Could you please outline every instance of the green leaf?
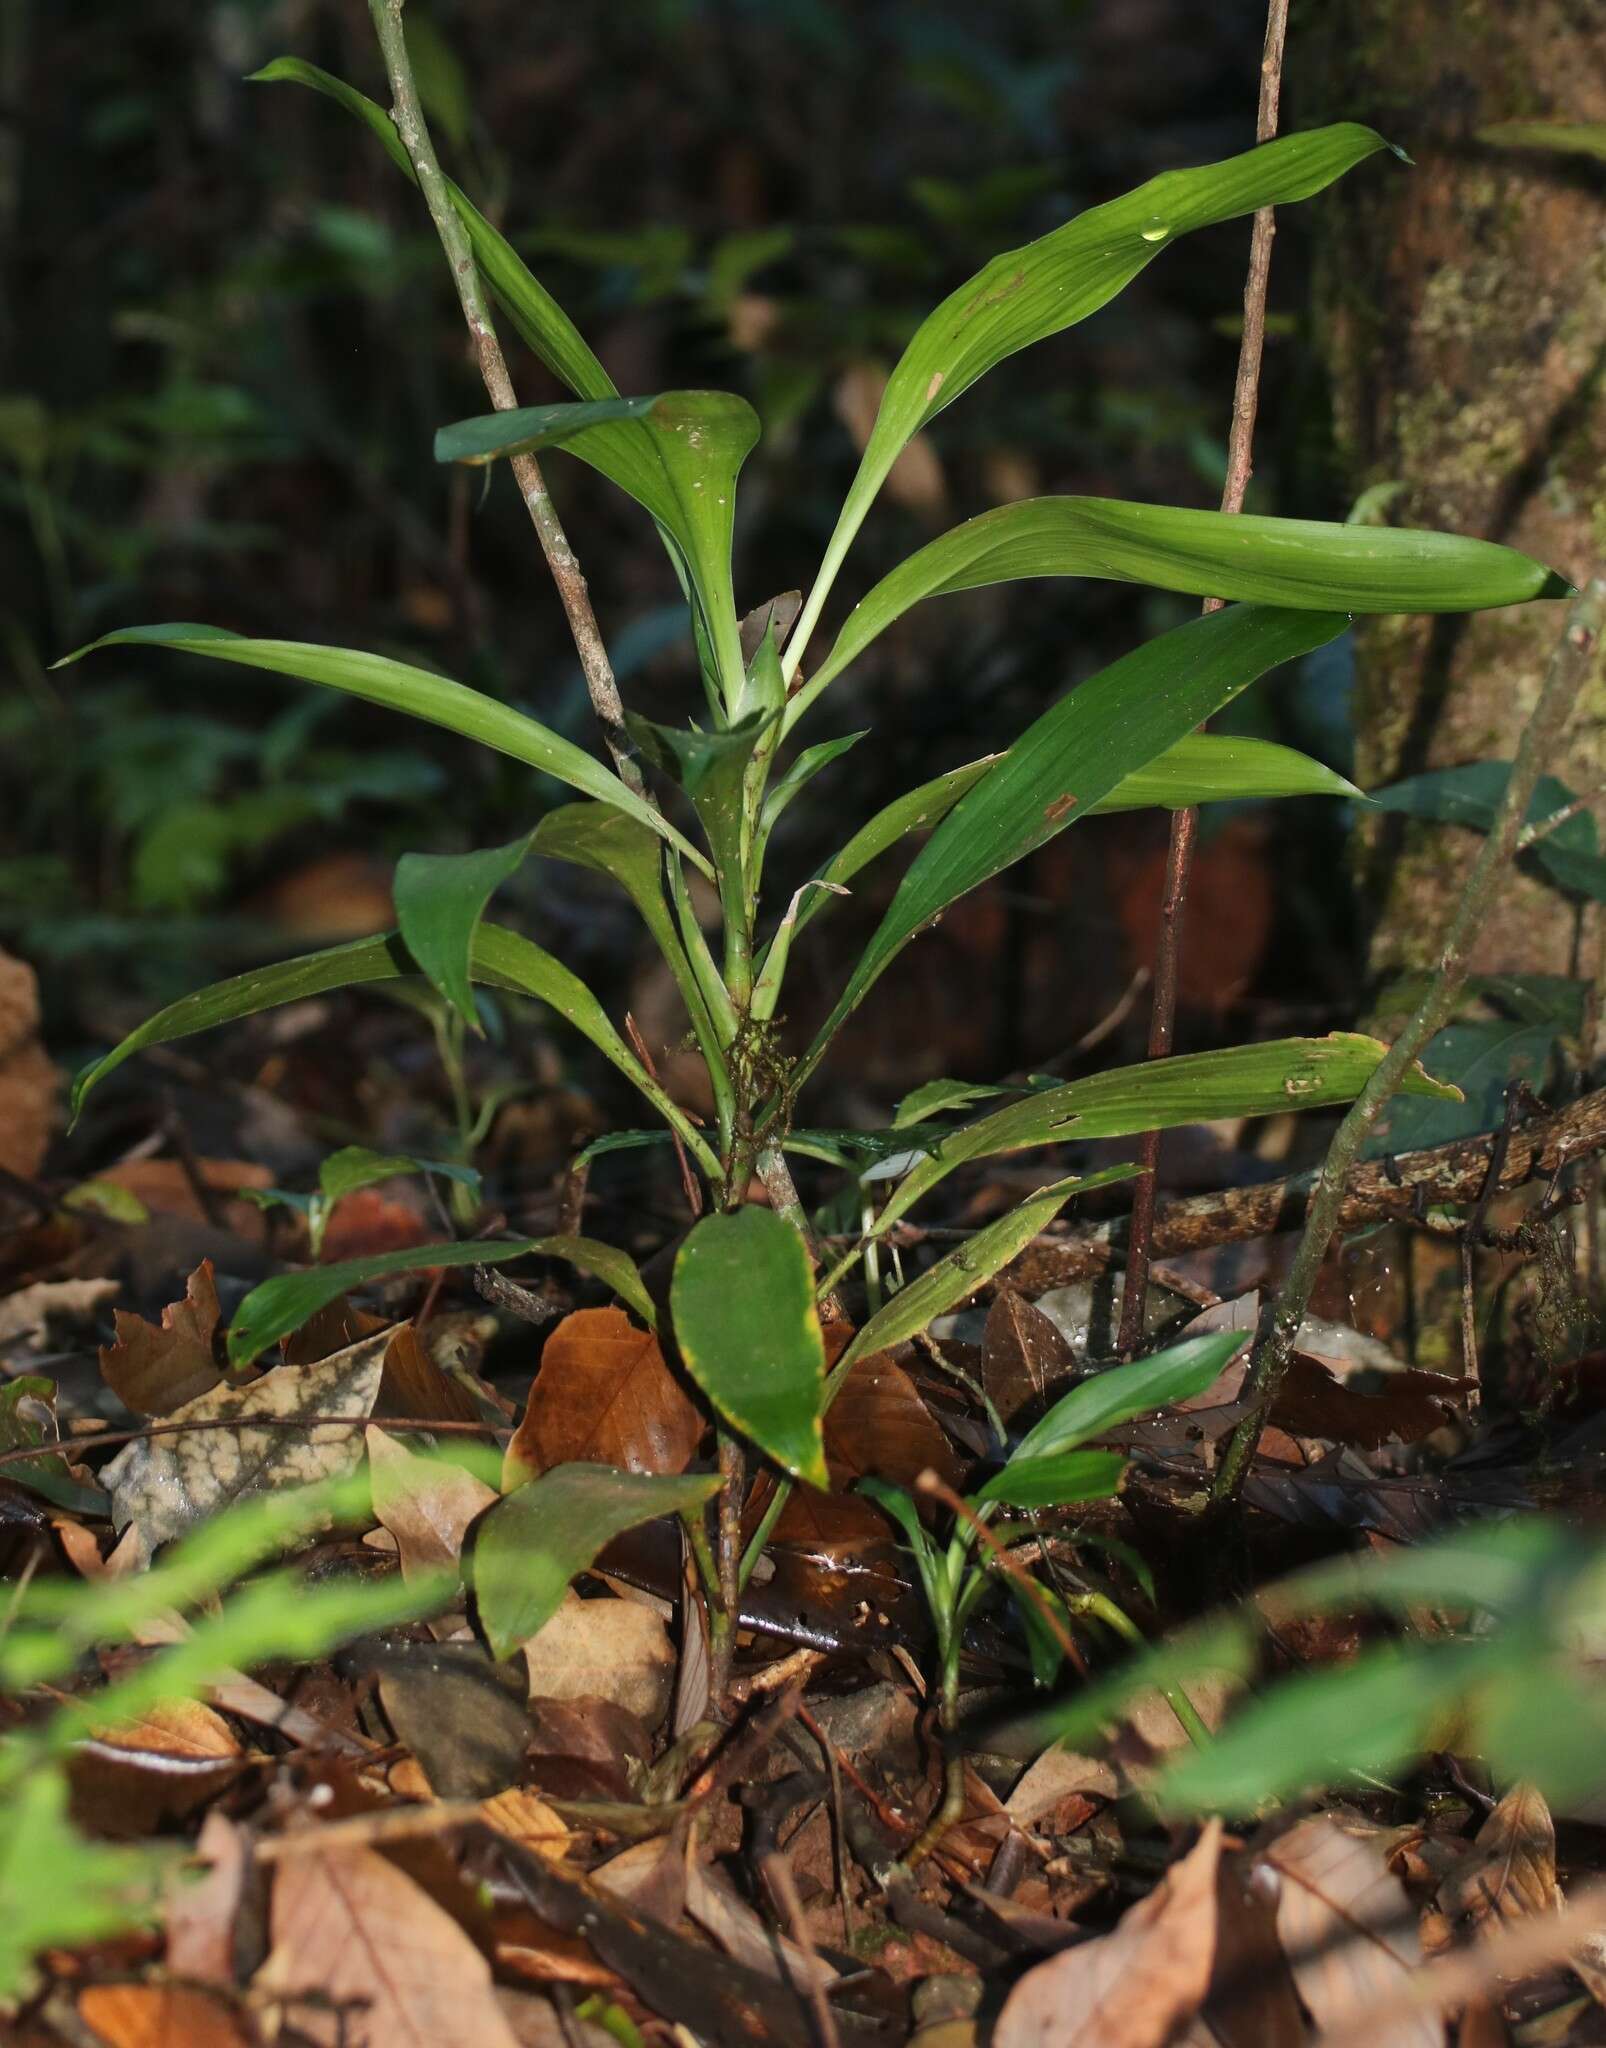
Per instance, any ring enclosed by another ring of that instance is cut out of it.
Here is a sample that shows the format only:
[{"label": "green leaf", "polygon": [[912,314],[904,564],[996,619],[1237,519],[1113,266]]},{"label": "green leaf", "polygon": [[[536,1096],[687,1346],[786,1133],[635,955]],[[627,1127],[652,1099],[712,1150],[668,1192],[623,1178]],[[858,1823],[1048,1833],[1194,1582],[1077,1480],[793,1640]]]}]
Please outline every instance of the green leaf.
[{"label": "green leaf", "polygon": [[626,713],[626,727],[651,763],[675,782],[691,800],[704,828],[717,874],[733,875],[740,867],[744,783],[750,759],[775,721],[773,715],[757,710],[726,730],[711,732],[661,725],[634,713]]},{"label": "green leaf", "polygon": [[[408,979],[417,970],[395,933],[293,958],[192,993],[154,1015],[77,1078],[71,1101],[76,1117],[89,1090],[139,1050],[337,988]],[[585,984],[535,944],[498,926],[482,923],[475,935],[471,969],[474,980],[496,988],[538,998],[585,1035],[666,1118],[706,1171],[719,1178],[718,1163],[706,1144],[636,1058]]]},{"label": "green leaf", "polygon": [[[447,192],[467,230],[475,258],[493,292],[509,314],[521,336],[542,361],[578,398],[607,399],[616,395],[615,386],[571,320],[532,275],[510,243],[480,213],[453,182],[447,181]],[[251,82],[295,82],[309,87],[343,106],[374,133],[398,169],[413,183],[417,178],[390,116],[367,96],[319,67],[293,57],[276,59],[251,76]]]},{"label": "green leaf", "polygon": [[475,936],[492,894],[520,867],[531,847],[533,833],[509,844],[459,855],[404,854],[395,869],[394,899],[397,922],[410,955],[432,984],[477,1035],[484,1031],[472,997],[470,970]]},{"label": "green leaf", "polygon": [[1111,1496],[1118,1490],[1127,1460],[1118,1452],[1074,1450],[1032,1457],[1015,1456],[972,1497],[972,1505],[995,1503],[1027,1509],[1074,1505]]},{"label": "green leaf", "polygon": [[731,580],[731,555],[737,474],[759,436],[758,416],[743,398],[717,391],[676,391],[649,397],[513,409],[459,422],[438,431],[434,449],[438,461],[480,463],[557,445],[598,470],[643,505],[675,543],[696,595],[705,632],[716,653],[728,715],[739,715],[745,680]]},{"label": "green leaf", "polygon": [[437,1174],[477,1192],[481,1179],[477,1171],[460,1163],[427,1159],[414,1155],[385,1155],[364,1146],[347,1146],[326,1158],[319,1171],[319,1193],[325,1204],[331,1207],[345,1195],[394,1177],[418,1173]]},{"label": "green leaf", "polygon": [[1005,1473],[1019,1464],[1053,1459],[1125,1423],[1206,1391],[1249,1339],[1244,1331],[1227,1331],[1186,1340],[1151,1357],[1096,1372],[1065,1394],[1022,1438]]},{"label": "green leaf", "polygon": [[952,1079],[936,1079],[920,1086],[900,1100],[895,1109],[892,1126],[893,1131],[901,1131],[925,1121],[945,1109],[964,1107],[977,1101],[1015,1092],[999,1085],[969,1083]]},{"label": "green leaf", "polygon": [[[1347,1102],[1360,1092],[1387,1049],[1379,1040],[1341,1032],[1322,1038],[1292,1038],[1174,1057],[1111,1070],[1034,1093],[943,1138],[898,1187],[877,1220],[882,1228],[895,1221],[950,1171],[964,1161],[1049,1144],[1130,1135],[1154,1129]],[[1454,1100],[1458,1092],[1416,1068],[1404,1079],[1401,1092]]]},{"label": "green leaf", "polygon": [[1584,155],[1606,161],[1606,122],[1578,123],[1539,121],[1507,121],[1476,130],[1474,139],[1498,148]]},{"label": "green leaf", "polygon": [[[45,1447],[38,1458],[19,1459],[5,1468],[5,1476],[73,1514],[103,1514],[106,1509],[106,1494],[97,1486],[87,1486],[74,1480],[60,1451]],[[41,1420],[22,1412],[21,1403],[29,1400],[54,1416],[58,1390],[54,1381],[42,1375],[16,1375],[0,1385],[0,1451],[10,1452],[46,1444],[44,1426]]]},{"label": "green leaf", "polygon": [[1069,1176],[1039,1191],[1009,1213],[975,1233],[965,1243],[892,1295],[855,1335],[833,1369],[833,1383],[839,1383],[854,1361],[920,1334],[937,1317],[981,1287],[1043,1229],[1077,1192],[1127,1178],[1137,1169],[1123,1166],[1090,1176]]},{"label": "green leaf", "polygon": [[1025,247],[998,256],[938,306],[918,329],[886,384],[875,424],[824,559],[820,577],[788,652],[787,677],[792,676],[823,596],[888,472],[911,437],[995,364],[1099,310],[1180,234],[1313,195],[1386,144],[1372,130],[1349,123],[1283,137],[1215,164],[1167,172],[1120,198],[1096,207]]},{"label": "green leaf", "polygon": [[762,817],[761,842],[766,841],[776,822],[789,804],[814,776],[843,756],[869,734],[869,728],[807,747],[774,783],[765,799]]},{"label": "green leaf", "polygon": [[981,514],[926,545],[883,578],[851,612],[825,662],[799,695],[812,699],[893,622],[921,600],[998,583],[1041,577],[1088,576],[1286,608],[1357,613],[1465,611],[1569,594],[1568,582],[1513,548],[1439,532],[1294,520],[1092,498],[1066,497],[1023,500]]},{"label": "green leaf", "polygon": [[634,1527],[664,1515],[694,1513],[720,1490],[718,1474],[666,1476],[629,1473],[601,1465],[573,1463],[558,1466],[516,1490],[486,1513],[477,1526],[472,1573],[480,1617],[495,1656],[505,1658],[538,1632],[556,1612],[573,1577],[590,1566],[611,1539]]},{"label": "green leaf", "polygon": [[733,1212],[706,1216],[695,1224],[676,1255],[671,1286],[671,1306],[676,1343],[687,1370],[720,1413],[786,1471],[823,1491],[828,1485],[821,1426],[824,1350],[809,1259],[799,1233],[768,1209],[751,1204]]},{"label": "green leaf", "polygon": [[1504,1021],[1456,1023],[1437,1033],[1423,1050],[1423,1061],[1436,1074],[1460,1087],[1464,1100],[1458,1102],[1393,1099],[1384,1110],[1363,1146],[1362,1157],[1373,1158],[1430,1148],[1498,1128],[1502,1123],[1508,1089],[1519,1079],[1536,1092],[1542,1087],[1557,1037],[1554,1025]]},{"label": "green leaf", "polygon": [[391,659],[358,651],[293,641],[250,639],[216,627],[185,622],[115,629],[69,654],[53,665],[63,667],[102,647],[145,644],[208,656],[317,683],[443,727],[528,764],[630,815],[671,841],[705,873],[707,862],[642,798],[581,749],[520,712],[459,683]]},{"label": "green leaf", "polygon": [[384,1276],[448,1267],[500,1263],[529,1254],[542,1240],[493,1240],[404,1247],[393,1251],[284,1274],[257,1284],[239,1305],[228,1332],[228,1358],[234,1367],[247,1366],[272,1345],[295,1332],[339,1295]]},{"label": "green leaf", "polygon": [[1252,800],[1317,795],[1365,800],[1363,793],[1339,773],[1299,751],[1276,743],[1237,735],[1194,734],[1176,742],[1155,760],[1125,777],[1112,792],[1092,807],[1092,815],[1107,815],[1143,807],[1186,808],[1217,800]]},{"label": "green leaf", "polygon": [[1207,1750],[1191,1752],[1166,1773],[1159,1794],[1169,1810],[1247,1813],[1264,1802],[1309,1787],[1328,1787],[1357,1773],[1386,1778],[1430,1746],[1434,1724],[1465,1690],[1478,1654],[1460,1645],[1407,1650],[1389,1646],[1366,1650],[1350,1664],[1291,1677],[1234,1717]]},{"label": "green leaf", "polygon": [[[1379,808],[1418,818],[1464,825],[1486,833],[1492,831],[1511,771],[1511,763],[1488,760],[1411,777],[1368,794]],[[1600,856],[1595,821],[1588,809],[1580,809],[1534,839],[1527,853],[1564,891],[1606,902],[1606,861]],[[1540,776],[1525,821],[1525,830],[1541,826],[1576,802],[1574,793],[1554,776]]]},{"label": "green leaf", "polygon": [[1046,712],[953,808],[915,859],[826,1024],[800,1066],[810,1072],[834,1033],[909,939],[962,896],[1048,840],[1111,794],[1125,778],[1156,760],[1263,673],[1334,639],[1348,624],[1342,615],[1234,605],[1176,628],[1085,680]]},{"label": "green leaf", "polygon": [[605,1242],[581,1236],[555,1235],[527,1241],[525,1249],[532,1254],[563,1260],[604,1283],[652,1329],[657,1325],[657,1309],[635,1264],[624,1251]]}]

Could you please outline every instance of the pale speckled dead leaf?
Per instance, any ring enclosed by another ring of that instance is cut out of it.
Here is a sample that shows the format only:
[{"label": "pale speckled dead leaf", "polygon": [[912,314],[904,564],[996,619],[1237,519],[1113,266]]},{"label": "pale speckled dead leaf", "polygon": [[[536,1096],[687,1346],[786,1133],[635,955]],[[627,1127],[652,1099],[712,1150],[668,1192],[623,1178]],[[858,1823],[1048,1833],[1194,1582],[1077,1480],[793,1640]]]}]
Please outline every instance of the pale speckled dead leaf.
[{"label": "pale speckled dead leaf", "polygon": [[654,1611],[635,1602],[613,1598],[585,1600],[571,1589],[546,1626],[521,1646],[527,1664],[529,1697],[556,1699],[600,1697],[626,1709],[652,1729],[667,1712],[675,1670],[675,1653],[665,1624]]},{"label": "pale speckled dead leaf", "polygon": [[204,1260],[189,1276],[183,1301],[171,1302],[162,1310],[160,1328],[123,1309],[114,1310],[115,1344],[99,1348],[102,1379],[134,1413],[155,1416],[170,1414],[212,1390],[223,1377],[214,1355],[214,1340],[221,1314],[211,1259]]},{"label": "pale speckled dead leaf", "polygon": [[272,1951],[255,1981],[258,1991],[283,2000],[298,2031],[327,2048],[518,2048],[495,1997],[489,1963],[455,1920],[387,1858],[370,1850],[302,1854],[285,1860],[276,1873],[271,1914]]},{"label": "pale speckled dead leaf", "polygon": [[1026,1972],[1006,1998],[993,2035],[994,2048],[1163,2048],[1181,2022],[1198,2011],[1209,1984],[1216,1941],[1218,1868],[1221,1850],[1221,1823],[1212,1818],[1194,1848],[1151,1894],[1129,1910],[1112,1933],[1053,1955]]},{"label": "pale speckled dead leaf", "polygon": [[136,1529],[138,1547],[146,1558],[208,1515],[243,1497],[349,1473],[359,1463],[363,1446],[361,1429],[342,1422],[312,1424],[305,1428],[252,1425],[253,1421],[283,1425],[303,1416],[350,1417],[358,1426],[366,1420],[378,1393],[388,1332],[379,1332],[309,1367],[280,1366],[241,1390],[224,1384],[189,1404],[168,1420],[179,1422],[229,1421],[240,1426],[183,1431],[131,1444],[104,1468],[100,1477],[112,1495],[114,1527]]},{"label": "pale speckled dead leaf", "polygon": [[74,1334],[94,1324],[100,1306],[118,1293],[118,1282],[110,1278],[76,1278],[64,1280],[35,1282],[0,1299],[0,1351],[15,1346],[24,1351],[44,1352],[68,1333]]},{"label": "pale speckled dead leaf", "polygon": [[[1271,1843],[1261,1860],[1278,1880],[1277,1933],[1302,2001],[1320,2029],[1335,2032],[1362,2020],[1367,2011],[1399,1989],[1402,1978],[1420,1968],[1423,1960],[1416,1915],[1400,1882],[1387,1867],[1379,1829],[1341,1826],[1332,1816],[1318,1815],[1301,1822]],[[1413,2014],[1382,2023],[1371,2036],[1372,2048],[1443,2048],[1444,2022],[1434,2014]]]},{"label": "pale speckled dead leaf", "polygon": [[456,1464],[414,1453],[378,1427],[371,1425],[366,1432],[374,1514],[396,1541],[404,1580],[460,1565],[466,1531],[474,1518],[499,1498],[495,1490]]},{"label": "pale speckled dead leaf", "polygon": [[1450,1918],[1465,1916],[1481,1939],[1497,1936],[1503,1926],[1533,1915],[1555,1912],[1562,1901],[1556,1871],[1555,1825],[1542,1793],[1530,1782],[1519,1782],[1511,1787],[1484,1820],[1474,1841],[1470,1859],[1447,1879],[1437,1895],[1440,1907]]}]

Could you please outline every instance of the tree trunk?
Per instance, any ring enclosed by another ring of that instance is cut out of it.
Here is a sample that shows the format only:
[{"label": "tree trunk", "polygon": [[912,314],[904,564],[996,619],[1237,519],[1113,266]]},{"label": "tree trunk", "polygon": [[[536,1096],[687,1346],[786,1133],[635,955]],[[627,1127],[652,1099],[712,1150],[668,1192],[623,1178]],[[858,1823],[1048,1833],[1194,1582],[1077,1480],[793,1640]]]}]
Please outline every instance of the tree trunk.
[{"label": "tree trunk", "polygon": [[[1366,120],[1411,153],[1415,168],[1374,158],[1321,203],[1318,272],[1319,327],[1332,385],[1339,459],[1351,493],[1395,485],[1381,516],[1392,524],[1443,528],[1512,544],[1581,582],[1606,554],[1606,166],[1585,156],[1496,147],[1477,132],[1502,120],[1606,121],[1606,72],[1596,0],[1330,0],[1314,9],[1292,73],[1303,89],[1300,119]],[[1369,788],[1426,770],[1512,755],[1562,624],[1562,606],[1545,603],[1459,618],[1366,621],[1357,632],[1357,781]],[[1470,832],[1387,817],[1366,829],[1359,850],[1374,986],[1395,971],[1430,965],[1478,841]],[[1475,968],[1595,975],[1600,918],[1529,875],[1514,876],[1482,935]],[[1606,780],[1606,701],[1583,704],[1555,774],[1592,801]]]}]

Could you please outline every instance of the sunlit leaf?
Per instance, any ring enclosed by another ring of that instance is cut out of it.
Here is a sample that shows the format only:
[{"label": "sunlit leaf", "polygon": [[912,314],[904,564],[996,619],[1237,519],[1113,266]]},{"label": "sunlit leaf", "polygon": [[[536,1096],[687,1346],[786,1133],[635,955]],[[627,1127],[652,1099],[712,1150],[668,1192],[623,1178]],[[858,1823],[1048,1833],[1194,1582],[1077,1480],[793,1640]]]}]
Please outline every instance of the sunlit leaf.
[{"label": "sunlit leaf", "polygon": [[447,729],[535,767],[590,796],[631,815],[676,844],[685,855],[706,872],[706,861],[643,799],[586,752],[521,712],[456,682],[389,658],[360,651],[295,641],[252,639],[208,625],[183,622],[118,629],[103,635],[53,664],[63,667],[102,647],[146,644],[216,658],[324,685]]},{"label": "sunlit leaf", "polygon": [[1179,809],[1219,800],[1240,801],[1315,795],[1364,799],[1361,791],[1336,771],[1297,750],[1273,742],[1235,735],[1193,734],[1177,742],[1150,763],[1128,775],[1093,807],[1093,815],[1106,815],[1149,806]]},{"label": "sunlit leaf", "polygon": [[476,932],[492,895],[522,864],[531,846],[531,833],[507,845],[458,855],[404,854],[397,864],[394,882],[395,913],[401,936],[412,958],[434,986],[477,1034],[484,1030],[472,997],[470,968]]},{"label": "sunlit leaf", "polygon": [[469,419],[441,429],[434,444],[437,460],[476,463],[557,446],[586,462],[638,500],[677,546],[701,608],[703,628],[716,653],[728,713],[737,714],[743,693],[744,672],[731,581],[731,551],[737,474],[760,434],[758,416],[743,398],[718,391],[677,391],[646,397],[515,409]]},{"label": "sunlit leaf", "polygon": [[824,688],[897,618],[924,599],[1014,580],[1069,576],[1095,577],[1287,608],[1357,613],[1465,611],[1569,594],[1568,582],[1511,547],[1440,532],[1284,519],[1093,498],[1035,498],[995,507],[932,541],[884,577],[850,613],[827,659],[799,694],[806,702]]},{"label": "sunlit leaf", "polygon": [[1150,1357],[1096,1372],[1068,1392],[1024,1435],[1007,1468],[1057,1457],[1133,1419],[1206,1391],[1248,1339],[1244,1331],[1227,1331],[1190,1339]]},{"label": "sunlit leaf", "polygon": [[750,1204],[731,1213],[708,1215],[696,1223],[676,1254],[671,1290],[671,1307],[676,1341],[684,1366],[720,1413],[788,1472],[823,1490],[828,1484],[821,1423],[825,1362],[811,1267],[800,1235],[770,1210]]},{"label": "sunlit leaf", "polygon": [[1283,137],[1214,164],[1166,172],[1121,197],[1088,211],[1029,245],[997,256],[938,306],[920,326],[888,379],[872,433],[826,553],[819,580],[789,652],[788,677],[820,600],[893,464],[914,434],[1000,360],[1095,313],[1182,233],[1311,196],[1386,144],[1372,129],[1340,124]]},{"label": "sunlit leaf", "polygon": [[[1322,1038],[1291,1038],[1174,1057],[1106,1071],[1035,1093],[941,1138],[899,1186],[881,1212],[882,1226],[898,1218],[962,1161],[1054,1143],[1123,1136],[1154,1129],[1348,1102],[1359,1093],[1388,1048],[1379,1041],[1359,1034],[1339,1033]],[[1430,1077],[1418,1065],[1403,1080],[1400,1093],[1455,1100],[1459,1091]]]},{"label": "sunlit leaf", "polygon": [[510,1494],[479,1522],[474,1549],[473,1580],[480,1617],[496,1656],[507,1657],[551,1619],[575,1575],[589,1567],[607,1543],[622,1532],[663,1515],[694,1513],[719,1490],[719,1475],[643,1475],[590,1464],[566,1464],[556,1468]]},{"label": "sunlit leaf", "polygon": [[1118,1452],[1073,1450],[1030,1457],[1015,1456],[1004,1469],[992,1476],[972,1498],[975,1504],[995,1503],[1022,1508],[1066,1506],[1108,1497],[1117,1491],[1127,1460]]},{"label": "sunlit leaf", "polygon": [[1153,762],[1266,671],[1332,641],[1348,624],[1343,615],[1234,605],[1174,629],[1085,680],[1042,715],[949,812],[911,866],[828,1020],[802,1063],[805,1074],[816,1063],[830,1038],[905,944],[959,898],[1057,834],[1107,797],[1131,774]]}]

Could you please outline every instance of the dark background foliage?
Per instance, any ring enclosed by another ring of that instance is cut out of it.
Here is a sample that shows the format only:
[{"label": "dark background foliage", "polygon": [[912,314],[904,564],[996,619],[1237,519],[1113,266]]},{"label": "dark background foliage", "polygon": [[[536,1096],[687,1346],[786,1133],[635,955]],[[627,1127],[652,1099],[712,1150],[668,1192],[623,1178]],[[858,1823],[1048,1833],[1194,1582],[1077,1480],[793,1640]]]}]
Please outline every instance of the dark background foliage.
[{"label": "dark background foliage", "polygon": [[[41,968],[53,1036],[70,1058],[204,976],[382,921],[392,857],[506,840],[545,798],[522,770],[374,711],[254,675],[126,649],[55,675],[52,658],[113,624],[175,618],[383,650],[443,669],[588,741],[590,717],[560,613],[508,478],[438,470],[429,449],[437,425],[484,408],[426,217],[379,150],[334,107],[296,88],[246,82],[272,56],[300,53],[381,95],[367,12],[358,0],[82,0],[56,7],[7,8],[0,197],[0,633],[12,682],[1,707],[0,939]],[[748,605],[807,580],[855,462],[853,428],[919,315],[987,256],[1167,167],[1225,155],[1251,141],[1262,16],[1256,0],[1002,0],[985,10],[890,0],[663,0],[578,9],[525,0],[412,0],[407,15],[443,156],[585,329],[624,391],[719,384],[751,397],[767,433],[745,476],[736,554],[738,599]],[[1189,237],[1098,318],[1013,363],[947,414],[871,520],[843,584],[842,605],[932,532],[1003,499],[1053,490],[1211,505],[1220,492],[1247,224]],[[843,1042],[846,1079],[877,1103],[932,1072],[991,1073],[1053,1058],[1111,1007],[1148,951],[1165,822],[1141,816],[1070,834],[915,949],[873,1020]],[[801,877],[874,802],[1007,739],[1076,678],[1192,609],[1184,600],[1076,582],[1007,588],[927,607],[876,647],[828,715],[875,731],[789,819],[775,883]],[[1212,818],[1184,990],[1193,1037],[1344,1022],[1349,936],[1333,806]],[[682,606],[646,520],[590,474],[554,455],[548,468],[629,698],[658,716],[691,704]],[[1304,317],[1310,208],[1282,220],[1253,506],[1343,517]],[[612,904],[541,868],[517,884],[516,916],[650,1022],[654,999]],[[1346,665],[1341,655],[1266,691],[1243,718],[1345,765]],[[826,998],[874,907],[871,886],[798,975],[800,1004]],[[514,363],[527,402],[556,394],[538,365]]]}]

